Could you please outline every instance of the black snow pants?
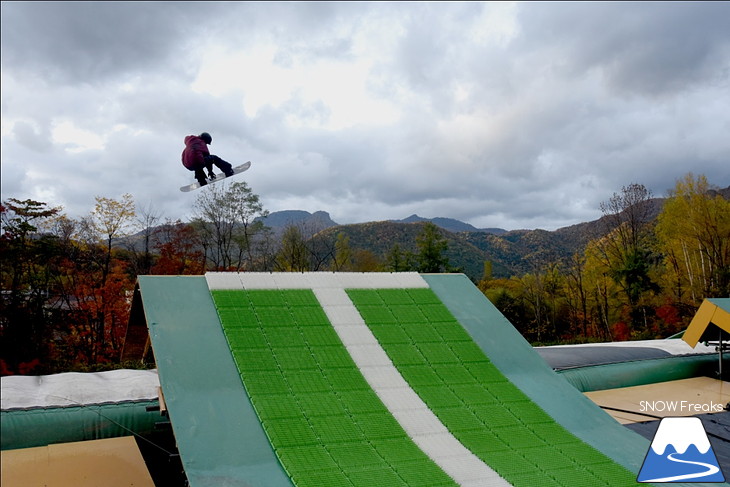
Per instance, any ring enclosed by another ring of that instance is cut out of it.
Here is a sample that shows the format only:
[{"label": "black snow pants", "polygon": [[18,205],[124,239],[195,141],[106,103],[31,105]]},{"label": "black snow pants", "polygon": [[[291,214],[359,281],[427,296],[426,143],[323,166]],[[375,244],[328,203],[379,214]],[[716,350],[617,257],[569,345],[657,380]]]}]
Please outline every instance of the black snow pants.
[{"label": "black snow pants", "polygon": [[212,168],[214,164],[217,167],[227,176],[233,175],[232,165],[226,161],[215,155],[207,155],[204,159],[204,168],[199,168],[195,170],[195,178],[201,186],[207,184],[207,178],[204,169],[207,169],[208,173],[212,175]]}]

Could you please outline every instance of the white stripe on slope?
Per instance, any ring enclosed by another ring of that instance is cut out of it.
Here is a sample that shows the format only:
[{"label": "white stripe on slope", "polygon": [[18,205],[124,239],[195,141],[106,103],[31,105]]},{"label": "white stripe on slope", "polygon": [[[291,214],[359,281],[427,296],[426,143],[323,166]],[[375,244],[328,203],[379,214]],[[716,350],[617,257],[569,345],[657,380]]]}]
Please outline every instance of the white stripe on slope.
[{"label": "white stripe on slope", "polygon": [[344,345],[368,383],[408,435],[425,454],[458,484],[464,487],[507,487],[512,486],[458,441],[411,388],[388,357],[346,293],[344,289],[413,288],[428,288],[428,285],[418,273],[321,273],[206,273],[209,289],[311,289],[314,293]]},{"label": "white stripe on slope", "polygon": [[400,424],[409,436],[429,458],[446,472],[455,482],[464,487],[507,486],[511,485],[459,442],[412,389],[398,371],[359,314],[343,289],[326,289],[318,288],[314,292],[337,333],[366,380],[393,416]]}]

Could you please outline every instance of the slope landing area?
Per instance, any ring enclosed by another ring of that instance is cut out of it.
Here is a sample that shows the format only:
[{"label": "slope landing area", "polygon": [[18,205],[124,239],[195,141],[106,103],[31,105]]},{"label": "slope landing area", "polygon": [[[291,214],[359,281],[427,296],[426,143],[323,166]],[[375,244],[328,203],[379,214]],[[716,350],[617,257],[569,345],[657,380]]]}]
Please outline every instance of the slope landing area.
[{"label": "slope landing area", "polygon": [[203,277],[140,276],[132,312],[148,329],[166,405],[190,485],[313,486],[622,486],[637,485],[635,480],[650,442],[622,425],[556,374],[469,280],[462,275],[323,273],[210,273]]},{"label": "slope landing area", "polygon": [[2,468],[0,472],[0,482],[5,486],[97,487],[102,484],[109,487],[124,487],[129,486],[154,487],[154,483],[132,436],[56,444],[40,447],[2,451]]},{"label": "slope landing area", "polygon": [[724,407],[730,402],[730,383],[707,377],[697,377],[667,382],[598,391],[584,392],[586,396],[602,407],[621,424],[628,424],[646,421],[650,418],[656,418],[686,416],[695,416],[722,412]]}]

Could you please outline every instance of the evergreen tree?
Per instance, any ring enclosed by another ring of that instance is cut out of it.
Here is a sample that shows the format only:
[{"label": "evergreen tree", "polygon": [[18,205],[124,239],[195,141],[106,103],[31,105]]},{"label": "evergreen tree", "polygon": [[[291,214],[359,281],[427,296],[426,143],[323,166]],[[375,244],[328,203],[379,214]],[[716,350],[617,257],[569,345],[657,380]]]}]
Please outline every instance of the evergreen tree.
[{"label": "evergreen tree", "polygon": [[448,248],[448,242],[441,234],[437,226],[431,222],[426,222],[422,232],[418,235],[416,239],[418,251],[417,257],[418,267],[418,271],[424,273],[439,273],[449,270],[449,263],[448,259],[444,254]]}]

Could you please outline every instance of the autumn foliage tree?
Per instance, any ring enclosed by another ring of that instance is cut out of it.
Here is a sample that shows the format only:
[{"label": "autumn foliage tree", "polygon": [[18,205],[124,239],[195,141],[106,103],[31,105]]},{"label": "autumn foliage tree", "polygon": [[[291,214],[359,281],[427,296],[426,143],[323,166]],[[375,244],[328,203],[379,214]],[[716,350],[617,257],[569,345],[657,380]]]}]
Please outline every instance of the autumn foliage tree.
[{"label": "autumn foliage tree", "polygon": [[282,272],[302,272],[311,270],[310,259],[310,253],[300,227],[293,225],[288,225],[282,236],[281,243],[275,262],[276,270]]},{"label": "autumn foliage tree", "polygon": [[205,258],[199,236],[192,225],[183,223],[179,219],[175,222],[167,222],[158,229],[156,242],[154,246],[158,254],[156,262],[150,269],[150,274],[167,275],[197,275],[205,273]]},{"label": "autumn foliage tree", "polygon": [[251,270],[255,265],[254,240],[264,229],[260,219],[268,214],[261,203],[260,199],[245,182],[234,182],[230,186],[214,185],[204,188],[194,203],[194,219],[193,224],[200,237],[204,253],[211,269],[218,270]]},{"label": "autumn foliage tree", "polygon": [[71,265],[75,268],[71,278],[65,281],[62,287],[68,309],[68,331],[74,339],[69,342],[76,345],[76,356],[90,364],[114,360],[121,348],[128,318],[129,296],[134,286],[134,279],[127,271],[127,262],[118,256],[122,251],[114,242],[127,236],[135,220],[135,205],[131,195],[125,194],[119,199],[96,197],[96,203],[90,214],[81,220],[77,241],[79,257]]},{"label": "autumn foliage tree", "polygon": [[686,300],[693,306],[699,306],[703,297],[725,297],[730,295],[730,202],[718,195],[712,196],[710,186],[704,176],[695,176],[691,172],[677,182],[668,199],[660,216],[657,229],[661,244],[661,248],[666,258],[668,275],[667,284],[672,290],[673,298],[680,303]]},{"label": "autumn foliage tree", "polygon": [[601,205],[605,225],[604,232],[567,260],[558,263],[557,287],[545,285],[544,278],[555,271],[554,263],[544,262],[528,275],[506,279],[482,279],[479,287],[531,342],[596,341],[664,338],[680,331],[686,327],[704,298],[729,296],[730,256],[730,201],[718,193],[703,177],[690,173],[678,180],[658,210],[650,191],[640,184],[626,186]]},{"label": "autumn foliage tree", "polygon": [[50,339],[50,331],[47,326],[47,303],[53,284],[54,277],[48,270],[47,264],[59,258],[57,240],[51,236],[42,236],[39,230],[42,225],[61,211],[61,207],[50,207],[45,203],[32,200],[19,200],[10,198],[0,206],[2,229],[0,236],[0,274],[2,281],[2,291],[0,302],[0,339],[2,354],[2,370],[31,371],[45,356],[44,344]]},{"label": "autumn foliage tree", "polygon": [[606,236],[597,242],[596,249],[608,274],[622,290],[628,302],[630,319],[634,325],[646,322],[646,309],[642,300],[646,292],[659,291],[652,275],[652,267],[655,263],[652,245],[651,192],[643,185],[635,183],[622,188],[621,193],[615,193],[608,201],[601,204],[601,209],[604,214],[604,220],[608,224]]},{"label": "autumn foliage tree", "polygon": [[[268,214],[255,193],[244,183],[213,185],[199,193],[194,220],[157,223],[161,216],[149,208],[138,213],[130,194],[115,198],[97,197],[90,213],[80,219],[69,218],[60,208],[32,200],[6,199],[0,207],[2,228],[0,232],[0,368],[3,373],[43,373],[116,367],[118,363],[136,277],[141,274],[202,274],[208,270],[265,271],[379,271],[455,272],[447,258],[448,245],[443,230],[428,222],[404,249],[397,244],[377,255],[346,236],[291,224],[282,234],[265,227],[260,219]],[[541,344],[592,341],[663,338],[684,329],[704,298],[730,296],[730,202],[713,189],[704,176],[689,174],[677,181],[660,209],[648,190],[640,184],[628,185],[601,206],[606,229],[565,261],[535,260],[529,273],[494,279],[488,263],[478,287],[529,341]]]},{"label": "autumn foliage tree", "polygon": [[119,200],[98,197],[90,215],[77,221],[61,214],[61,208],[49,208],[44,202],[10,199],[2,205],[1,269],[3,290],[2,311],[0,318],[3,345],[2,358],[5,373],[20,373],[86,366],[115,361],[122,344],[129,311],[128,296],[135,282],[127,270],[127,262],[118,255],[120,251],[115,244],[116,240],[125,236],[134,218],[134,203],[130,195],[125,195]]}]

